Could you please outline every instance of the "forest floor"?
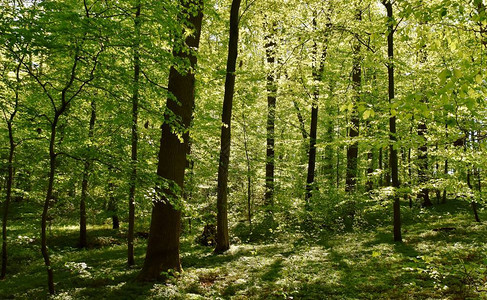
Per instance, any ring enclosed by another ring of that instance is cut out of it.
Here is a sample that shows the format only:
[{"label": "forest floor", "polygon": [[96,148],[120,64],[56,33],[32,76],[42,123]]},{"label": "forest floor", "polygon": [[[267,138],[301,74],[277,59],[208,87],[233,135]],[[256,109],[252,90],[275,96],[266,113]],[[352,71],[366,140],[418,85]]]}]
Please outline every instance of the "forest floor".
[{"label": "forest floor", "polygon": [[[136,242],[136,267],[126,268],[126,247],[123,233],[113,231],[107,225],[89,227],[92,249],[82,250],[75,248],[78,235],[76,226],[53,226],[49,241],[57,293],[52,299],[487,299],[487,222],[475,223],[468,204],[451,200],[448,204],[438,205],[407,216],[408,207],[403,209],[406,213],[403,238],[404,243],[393,243],[389,226],[351,232],[333,233],[325,232],[284,234],[274,241],[235,244],[223,255],[212,255],[212,248],[197,245],[194,241],[196,235],[182,235],[181,255],[184,271],[178,279],[173,278],[164,283],[141,284],[133,281],[143,262],[147,242],[141,237]],[[47,299],[46,273],[39,247],[37,215],[30,215],[31,224],[25,222],[29,215],[23,215],[23,221],[16,219],[14,207],[9,234],[9,255],[10,262],[7,278],[0,282],[0,299]],[[487,220],[487,210],[482,210],[480,216],[482,220]]]}]

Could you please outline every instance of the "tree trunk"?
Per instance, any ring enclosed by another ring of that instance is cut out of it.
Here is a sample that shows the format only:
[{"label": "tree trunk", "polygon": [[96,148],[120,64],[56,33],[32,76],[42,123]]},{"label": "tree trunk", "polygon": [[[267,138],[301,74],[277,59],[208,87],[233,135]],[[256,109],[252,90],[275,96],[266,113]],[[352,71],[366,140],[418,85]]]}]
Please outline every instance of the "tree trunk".
[{"label": "tree trunk", "polygon": [[239,18],[240,0],[233,0],[231,5],[230,22],[230,29],[228,49],[228,54],[226,71],[225,90],[223,104],[221,135],[221,145],[218,174],[217,210],[217,229],[215,253],[222,253],[229,249],[228,218],[227,208],[228,204],[227,197],[228,172],[229,164],[231,141],[231,120],[235,81],[235,74],[238,51]]},{"label": "tree trunk", "polygon": [[244,112],[242,107],[242,121],[244,145],[245,153],[247,168],[247,216],[249,224],[250,225],[252,225],[252,213],[251,208],[252,210],[251,203],[252,197],[251,164],[250,156],[249,156],[247,131],[246,126],[246,120]]},{"label": "tree trunk", "polygon": [[15,150],[16,146],[13,133],[13,122],[16,115],[18,111],[19,101],[20,79],[20,68],[24,59],[22,58],[16,69],[16,86],[14,92],[15,92],[14,109],[10,114],[9,118],[5,120],[7,124],[9,140],[9,152],[7,166],[7,173],[6,192],[2,222],[2,264],[1,268],[0,279],[4,279],[6,275],[7,265],[8,261],[7,244],[7,224],[9,208],[12,196],[12,191],[14,176],[15,171],[13,166]]},{"label": "tree trunk", "polygon": [[[328,32],[326,31],[323,43],[323,48],[320,61],[318,66],[318,50],[317,43],[314,41],[313,50],[313,64],[312,69],[314,84],[313,98],[311,111],[310,134],[309,133],[310,141],[308,155],[308,167],[306,187],[305,205],[307,210],[310,210],[310,201],[312,194],[315,174],[316,156],[316,149],[317,129],[319,105],[319,95],[320,93],[319,86],[324,69],[324,65],[327,54]],[[317,28],[316,18],[313,18],[313,30],[317,32]]]},{"label": "tree trunk", "polygon": [[12,124],[13,118],[16,112],[16,108],[15,110],[8,122],[7,122],[9,138],[9,153],[7,166],[8,170],[7,184],[6,189],[6,196],[4,206],[3,216],[2,223],[2,265],[1,270],[0,279],[4,279],[6,275],[6,271],[8,259],[7,246],[7,223],[9,206],[11,201],[11,194],[14,176],[13,159],[14,159],[15,147]]},{"label": "tree trunk", "polygon": [[275,118],[277,90],[276,75],[275,66],[274,66],[276,59],[276,43],[274,40],[274,34],[277,24],[273,23],[272,27],[269,29],[269,33],[265,38],[266,42],[265,46],[266,52],[266,59],[270,69],[267,78],[266,88],[267,90],[267,103],[268,109],[266,131],[267,129],[266,138],[266,155],[265,178],[265,189],[264,202],[266,214],[266,219],[271,222],[273,222],[273,218],[274,190],[275,150],[274,152],[275,136]]},{"label": "tree trunk", "polygon": [[55,153],[56,133],[58,121],[61,114],[56,111],[54,119],[51,124],[51,131],[49,149],[49,154],[50,166],[48,180],[48,186],[41,219],[41,252],[43,256],[47,272],[48,278],[48,287],[50,295],[55,293],[54,284],[53,271],[51,266],[49,254],[47,244],[47,236],[46,231],[47,225],[48,213],[50,202],[53,197],[53,187],[55,176],[56,167],[57,161],[56,163],[57,154]]},{"label": "tree trunk", "polygon": [[136,10],[134,22],[135,34],[135,42],[133,47],[134,55],[134,69],[132,103],[132,122],[131,153],[131,167],[132,167],[129,186],[129,214],[128,223],[127,244],[128,248],[127,255],[127,263],[130,267],[135,264],[134,255],[134,238],[135,216],[135,202],[137,174],[138,144],[138,113],[139,91],[140,63],[140,56],[139,52],[140,44],[140,21],[141,7],[140,0],[136,0]]},{"label": "tree trunk", "polygon": [[[396,117],[392,110],[389,120],[389,127],[390,131],[389,138],[390,142],[389,149],[389,163],[391,172],[392,186],[394,189],[393,216],[393,225],[394,241],[400,242],[402,241],[401,230],[400,207],[400,199],[396,194],[399,187],[398,170],[398,162],[397,149],[395,148],[397,139],[396,134]],[[394,32],[393,9],[391,0],[385,0],[383,3],[387,10],[388,24],[388,35],[387,39],[388,43],[388,56],[389,60],[387,64],[388,72],[388,92],[389,104],[391,104],[395,97],[394,74],[394,53],[393,38]]]},{"label": "tree trunk", "polygon": [[[418,149],[419,154],[418,156],[419,162],[418,175],[420,184],[424,184],[428,181],[426,173],[428,169],[428,157],[427,153],[428,149],[426,145],[426,140],[424,136],[427,130],[425,122],[421,121],[418,125],[418,135],[423,138],[424,142]],[[429,188],[421,188],[417,198],[422,199],[422,206],[425,207],[432,205],[429,195]]]},{"label": "tree trunk", "polygon": [[[187,162],[186,156],[189,149],[189,130],[194,104],[194,88],[195,84],[194,69],[196,68],[197,58],[195,51],[199,45],[202,20],[203,0],[180,0],[182,11],[180,17],[184,19],[185,23],[190,24],[193,30],[191,35],[187,35],[184,42],[174,46],[173,54],[176,58],[189,61],[190,67],[187,72],[180,73],[175,66],[171,67],[169,76],[168,87],[171,96],[167,100],[165,119],[161,129],[162,133],[157,174],[161,177],[164,183],[168,184],[169,188],[159,189],[161,199],[155,199],[153,209],[146,255],[143,267],[138,276],[139,281],[152,281],[168,277],[161,272],[168,272],[172,270],[177,272],[181,271],[181,267],[179,255],[180,243],[181,214],[179,202],[184,184],[184,173]],[[171,120],[174,116],[181,119],[180,126],[174,126]],[[183,127],[183,132],[173,132],[178,128]],[[178,133],[182,136],[184,142],[180,141]]]},{"label": "tree trunk", "polygon": [[[83,248],[87,247],[87,232],[86,225],[87,227],[86,216],[86,201],[88,193],[88,181],[91,169],[91,157],[87,157],[84,164],[84,167],[82,183],[82,189],[80,203],[80,232],[79,247]],[[91,141],[94,135],[94,128],[96,120],[96,104],[94,100],[92,100],[91,105],[91,115],[89,125],[89,132],[88,136]]]},{"label": "tree trunk", "polygon": [[384,176],[383,163],[383,147],[380,147],[379,149],[378,166],[378,167],[381,172],[379,178],[379,186],[383,186],[384,185],[383,180]]},{"label": "tree trunk", "polygon": [[119,222],[117,204],[116,200],[114,196],[114,184],[112,180],[109,180],[108,185],[109,196],[109,200],[107,209],[110,214],[111,214],[112,222],[112,229],[119,229]]},{"label": "tree trunk", "polygon": [[[361,88],[361,62],[360,51],[361,49],[360,44],[357,40],[353,50],[353,60],[352,79],[354,92],[353,103],[353,108],[351,112],[351,123],[349,129],[349,138],[353,139],[359,135],[359,118],[357,110],[357,104],[360,100]],[[358,150],[358,142],[352,141],[351,145],[348,146],[347,151],[347,159],[346,180],[345,191],[350,192],[355,191],[357,178]],[[356,20],[360,22],[362,18],[360,8],[356,15]]]}]

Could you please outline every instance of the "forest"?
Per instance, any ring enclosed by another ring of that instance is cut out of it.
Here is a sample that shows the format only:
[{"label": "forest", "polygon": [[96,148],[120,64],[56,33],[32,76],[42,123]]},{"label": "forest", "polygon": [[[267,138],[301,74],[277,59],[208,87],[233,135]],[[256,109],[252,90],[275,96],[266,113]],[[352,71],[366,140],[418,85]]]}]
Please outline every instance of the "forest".
[{"label": "forest", "polygon": [[483,0],[105,0],[0,0],[0,212],[2,223],[0,299],[487,299],[487,148],[487,5]]}]

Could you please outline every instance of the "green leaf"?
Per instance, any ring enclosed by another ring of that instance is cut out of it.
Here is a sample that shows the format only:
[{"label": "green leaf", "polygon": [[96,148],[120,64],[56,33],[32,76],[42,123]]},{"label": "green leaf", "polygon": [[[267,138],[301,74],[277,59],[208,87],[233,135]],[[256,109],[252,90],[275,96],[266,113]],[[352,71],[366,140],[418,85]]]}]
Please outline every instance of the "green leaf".
[{"label": "green leaf", "polygon": [[482,76],[479,74],[477,74],[475,78],[475,80],[477,84],[481,84],[483,80],[482,81]]},{"label": "green leaf", "polygon": [[456,78],[461,78],[463,76],[463,72],[459,69],[454,69],[453,73]]}]

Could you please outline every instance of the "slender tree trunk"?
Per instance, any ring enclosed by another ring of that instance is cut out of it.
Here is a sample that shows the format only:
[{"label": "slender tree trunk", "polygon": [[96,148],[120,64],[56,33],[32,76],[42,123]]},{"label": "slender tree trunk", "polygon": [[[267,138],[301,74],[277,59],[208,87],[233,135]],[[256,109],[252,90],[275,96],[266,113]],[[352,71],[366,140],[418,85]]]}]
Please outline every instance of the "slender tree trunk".
[{"label": "slender tree trunk", "polygon": [[[305,201],[306,209],[310,211],[310,201],[312,194],[315,174],[316,156],[316,149],[317,129],[319,106],[319,96],[320,92],[319,87],[324,69],[324,65],[327,54],[328,32],[326,32],[324,37],[322,54],[320,59],[318,59],[318,47],[316,42],[314,42],[313,51],[313,74],[314,86],[312,106],[311,111],[310,134],[310,141],[308,153],[308,166]],[[314,31],[317,31],[317,27],[316,18],[313,18],[313,26]]]},{"label": "slender tree trunk", "polygon": [[[91,166],[92,162],[90,157],[87,157],[84,166],[83,176],[82,183],[82,188],[80,204],[80,232],[79,247],[83,248],[87,247],[87,232],[86,225],[87,227],[86,216],[86,201],[88,194],[88,182],[91,170]],[[89,132],[88,136],[91,141],[94,135],[94,128],[96,120],[96,104],[94,100],[92,100],[91,105],[91,115],[89,125]]]},{"label": "slender tree trunk", "polygon": [[297,117],[299,122],[299,128],[301,132],[302,136],[305,141],[308,136],[308,134],[305,128],[305,124],[304,119],[301,113],[301,111],[297,102],[298,101],[293,100],[293,104],[296,110]]},{"label": "slender tree trunk", "polygon": [[138,154],[138,113],[139,91],[140,63],[140,56],[139,52],[140,44],[140,23],[141,5],[140,0],[136,0],[136,10],[134,22],[135,34],[135,41],[133,50],[134,52],[134,71],[133,84],[132,107],[132,130],[131,161],[131,167],[132,167],[129,187],[129,216],[128,223],[127,244],[128,248],[127,255],[127,263],[130,267],[135,264],[134,255],[134,239],[135,217],[135,202],[137,174]]},{"label": "slender tree trunk", "polygon": [[[412,174],[411,157],[411,148],[408,148],[408,158],[407,156],[408,164],[408,184],[411,188],[412,182]],[[408,193],[409,207],[410,208],[414,207],[413,206],[413,202],[412,197],[410,193]]]},{"label": "slender tree trunk", "polygon": [[[348,135],[352,139],[359,135],[359,118],[357,110],[357,104],[360,100],[361,88],[361,62],[360,51],[361,49],[360,44],[357,40],[353,50],[353,60],[352,79],[354,92],[353,103],[353,108],[351,112],[351,120]],[[354,191],[356,187],[358,158],[358,142],[354,141],[347,147],[347,158],[346,181],[345,189],[348,193]],[[356,15],[356,20],[360,22],[362,18],[360,8]]]},{"label": "slender tree trunk", "polygon": [[251,208],[252,210],[251,203],[252,197],[251,164],[248,147],[248,141],[246,125],[246,118],[242,107],[242,121],[244,145],[245,153],[247,168],[247,218],[248,216],[249,225],[252,225],[252,213]]},{"label": "slender tree trunk", "polygon": [[379,186],[383,186],[384,185],[383,180],[384,176],[383,161],[383,149],[381,146],[379,149],[378,166],[378,167],[380,170],[381,171],[379,179]]},{"label": "slender tree trunk", "polygon": [[[444,174],[446,178],[448,175],[448,159],[445,159],[444,166]],[[447,199],[447,192],[445,187],[443,190],[442,201],[442,203],[446,203]],[[445,135],[447,139],[448,137],[448,124],[446,121],[445,125],[445,129],[446,133]],[[447,148],[447,146],[444,147]]]},{"label": "slender tree trunk", "polygon": [[12,123],[16,110],[11,116],[10,120],[7,122],[9,138],[9,153],[7,166],[8,172],[6,191],[6,196],[4,206],[3,216],[2,223],[2,267],[1,271],[0,278],[1,279],[5,278],[6,274],[7,264],[8,260],[7,245],[7,227],[8,213],[9,207],[11,200],[11,194],[14,177],[13,158],[14,160],[15,146],[13,132]]},{"label": "slender tree trunk", "polygon": [[15,93],[14,108],[9,117],[6,121],[7,125],[9,140],[9,152],[7,164],[7,173],[6,192],[2,222],[2,264],[1,268],[0,279],[4,279],[6,275],[8,261],[7,244],[7,224],[9,208],[11,200],[12,190],[14,179],[14,175],[15,171],[13,167],[15,150],[16,146],[13,131],[13,122],[16,115],[18,111],[19,101],[20,79],[20,68],[23,61],[23,58],[22,58],[16,69],[16,86],[14,91]]},{"label": "slender tree trunk", "polygon": [[[325,105],[325,109],[329,107],[331,108],[327,109],[331,113],[327,115],[326,122],[326,141],[325,152],[324,171],[325,177],[326,175],[327,182],[329,186],[334,186],[333,175],[334,177],[334,172],[333,157],[335,152],[333,148],[332,144],[334,137],[334,119],[332,114],[332,110],[329,103],[328,102],[326,107]],[[331,103],[333,98],[334,92],[334,85],[330,80],[329,85],[328,98]]]},{"label": "slender tree trunk", "polygon": [[109,197],[109,201],[107,207],[107,209],[111,216],[112,220],[112,229],[119,229],[119,220],[118,215],[117,202],[114,196],[114,185],[113,181],[109,178],[108,187]]},{"label": "slender tree trunk", "polygon": [[269,72],[267,76],[267,82],[266,86],[267,92],[267,102],[268,110],[266,130],[267,130],[266,146],[265,187],[264,202],[267,220],[272,223],[273,221],[274,189],[275,185],[274,181],[275,163],[275,152],[274,148],[275,140],[275,115],[276,107],[277,87],[275,66],[276,56],[276,45],[274,34],[277,24],[273,23],[272,27],[269,29],[269,33],[265,38],[266,42],[265,46],[266,52],[266,59],[269,66]]},{"label": "slender tree trunk", "polygon": [[228,172],[229,164],[231,141],[231,120],[235,81],[235,74],[238,51],[239,18],[240,0],[233,0],[231,5],[230,22],[230,29],[228,49],[228,54],[226,72],[225,89],[223,105],[221,133],[221,145],[218,174],[217,210],[217,229],[215,253],[222,253],[229,249],[228,218],[227,208],[228,204],[227,197]]},{"label": "slender tree trunk", "polygon": [[[419,154],[418,156],[419,162],[418,175],[420,184],[424,184],[428,181],[426,173],[428,169],[428,157],[427,153],[428,149],[426,145],[426,140],[424,136],[427,130],[425,122],[421,121],[418,125],[418,135],[423,138],[424,142],[418,149]],[[418,198],[422,199],[422,206],[426,207],[432,205],[429,195],[429,188],[421,188],[421,189],[418,195]]]},{"label": "slender tree trunk", "polygon": [[[394,84],[394,53],[393,38],[394,32],[393,9],[391,0],[385,0],[383,3],[386,8],[388,20],[388,35],[387,39],[388,43],[388,54],[389,60],[387,65],[388,71],[388,93],[389,103],[391,104],[395,97]],[[396,115],[391,110],[391,115],[389,119],[389,125],[390,131],[389,138],[390,142],[389,151],[389,163],[391,172],[392,186],[395,190],[394,193],[397,193],[397,189],[399,188],[398,169],[398,162],[397,149],[395,148],[397,139],[396,134]],[[394,194],[393,211],[393,225],[394,241],[400,242],[402,241],[401,230],[400,207],[400,200],[398,196]]]},{"label": "slender tree trunk", "polygon": [[[480,222],[479,216],[478,213],[478,205],[476,201],[472,199],[471,204],[472,210],[474,214],[474,217],[476,222]],[[473,187],[471,183],[471,178],[472,176],[471,172],[470,167],[468,167],[467,174],[467,184],[472,191],[473,189]]]},{"label": "slender tree trunk", "polygon": [[[192,117],[195,96],[194,92],[195,80],[194,70],[197,62],[196,49],[198,49],[203,15],[203,0],[180,0],[182,10],[180,17],[193,28],[192,35],[186,35],[184,44],[180,43],[174,47],[173,54],[176,58],[189,61],[190,67],[187,72],[180,73],[175,66],[171,67],[169,76],[168,89],[171,95],[168,99],[164,122],[162,126],[162,133],[157,174],[168,184],[169,188],[159,189],[161,200],[155,199],[153,209],[146,255],[143,267],[138,276],[139,281],[152,281],[167,277],[160,272],[181,271],[181,267],[179,255],[180,244],[181,212],[178,204],[184,185],[184,173],[187,162],[187,155],[189,148],[189,129]],[[180,125],[185,129],[181,133],[184,142],[181,142],[178,134],[173,131],[173,115],[181,119]]]},{"label": "slender tree trunk", "polygon": [[48,180],[48,186],[41,219],[41,252],[43,256],[47,272],[48,278],[48,284],[49,294],[55,294],[53,272],[51,265],[47,243],[47,236],[46,231],[47,225],[48,213],[50,202],[53,197],[53,188],[55,176],[56,166],[57,162],[56,161],[57,155],[55,151],[56,136],[59,117],[62,114],[56,111],[54,119],[51,124],[51,131],[49,149],[49,156],[50,166]]}]

